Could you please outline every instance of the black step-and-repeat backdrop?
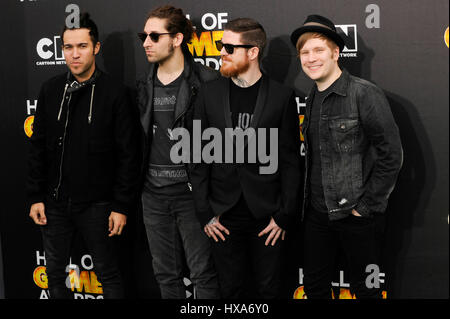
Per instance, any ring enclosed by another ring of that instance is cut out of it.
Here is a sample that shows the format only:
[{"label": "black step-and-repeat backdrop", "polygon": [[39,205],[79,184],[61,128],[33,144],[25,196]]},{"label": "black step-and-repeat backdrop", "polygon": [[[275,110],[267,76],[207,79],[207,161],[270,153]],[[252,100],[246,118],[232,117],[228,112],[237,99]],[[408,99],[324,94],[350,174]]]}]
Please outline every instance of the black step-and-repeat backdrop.
[{"label": "black step-and-repeat backdrop", "polygon": [[[197,61],[217,69],[220,65],[219,53],[213,44],[215,40],[220,39],[226,22],[237,17],[252,17],[262,23],[268,35],[268,44],[262,64],[265,71],[272,77],[296,90],[300,125],[303,119],[304,99],[312,84],[302,72],[296,53],[289,40],[290,33],[303,23],[307,15],[317,13],[332,18],[347,43],[341,55],[341,64],[352,73],[374,82],[385,91],[400,130],[404,149],[404,164],[387,212],[387,225],[384,231],[380,228],[380,240],[383,256],[378,275],[386,298],[448,298],[449,269],[448,224],[448,151],[449,65],[448,46],[449,2],[445,0],[424,1],[420,0],[313,0],[265,0],[217,1],[179,0],[170,3],[182,7],[197,28],[190,49]],[[148,11],[166,1],[122,0],[8,0],[1,2],[0,89],[0,159],[1,185],[0,224],[3,271],[6,298],[48,298],[45,257],[38,227],[31,223],[25,205],[24,183],[29,138],[41,83],[53,75],[66,71],[61,45],[60,33],[66,17],[74,12],[71,3],[90,13],[99,26],[102,46],[97,60],[101,68],[131,87],[148,64],[136,32],[142,30]],[[152,272],[151,259],[140,214],[131,215],[125,235],[118,239],[128,296],[132,298],[159,298],[159,292]],[[77,299],[102,298],[102,288],[96,277],[92,259],[80,239],[76,237],[68,274],[71,289]],[[285,298],[303,298],[301,231],[300,227],[287,238],[285,265]],[[335,298],[351,298],[344,260],[338,260],[335,279],[332,283]],[[192,299],[193,289],[186,271],[186,295]]]}]

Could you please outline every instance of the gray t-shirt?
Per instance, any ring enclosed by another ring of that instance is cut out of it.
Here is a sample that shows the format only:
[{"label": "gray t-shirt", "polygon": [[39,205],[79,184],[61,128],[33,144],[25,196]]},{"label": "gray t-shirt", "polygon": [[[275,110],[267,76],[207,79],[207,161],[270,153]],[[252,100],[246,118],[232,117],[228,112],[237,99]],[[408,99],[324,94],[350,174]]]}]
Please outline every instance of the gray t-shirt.
[{"label": "gray t-shirt", "polygon": [[174,112],[182,76],[180,75],[177,79],[166,85],[162,84],[155,76],[153,107],[153,136],[150,147],[149,162],[145,185],[146,190],[155,193],[165,195],[177,195],[186,193],[190,190],[187,185],[188,179],[186,170],[184,164],[174,164],[170,158],[170,151],[172,147],[176,142],[170,139],[172,126],[174,121]]}]

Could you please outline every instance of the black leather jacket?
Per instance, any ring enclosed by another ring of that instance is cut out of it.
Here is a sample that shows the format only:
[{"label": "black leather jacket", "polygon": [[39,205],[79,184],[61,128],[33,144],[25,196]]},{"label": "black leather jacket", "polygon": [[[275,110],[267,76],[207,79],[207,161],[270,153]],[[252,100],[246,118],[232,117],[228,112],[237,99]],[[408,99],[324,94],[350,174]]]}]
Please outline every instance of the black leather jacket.
[{"label": "black leather jacket", "polygon": [[[200,63],[195,63],[192,56],[189,52],[185,52],[184,63],[183,78],[179,89],[174,112],[175,114],[172,128],[179,127],[183,127],[191,131],[194,108],[193,107],[197,94],[203,82],[214,80],[220,77],[220,73],[213,69],[205,66]],[[157,69],[157,65],[153,63],[149,63],[149,68],[143,77],[137,81],[137,102],[140,114],[140,118],[142,129],[142,146],[143,154],[141,172],[141,188],[143,187],[145,179],[151,142],[153,136],[150,128],[153,122],[153,101],[154,79]],[[187,164],[187,170],[189,174],[189,168]],[[190,182],[189,187],[191,188]]]},{"label": "black leather jacket", "polygon": [[[403,162],[403,153],[398,128],[393,117],[387,100],[382,90],[375,85],[363,79],[351,75],[344,69],[331,92],[325,97],[321,106],[319,126],[320,155],[322,166],[322,180],[325,200],[330,220],[336,220],[346,217],[354,209],[364,217],[371,217],[375,213],[383,213],[387,207],[388,199],[395,185],[397,177]],[[316,87],[313,87],[307,99],[306,106],[306,114],[302,128],[302,132],[305,138],[306,156],[305,187],[304,195],[303,214],[309,202],[309,174],[310,158],[308,148],[308,130],[312,104]]]}]

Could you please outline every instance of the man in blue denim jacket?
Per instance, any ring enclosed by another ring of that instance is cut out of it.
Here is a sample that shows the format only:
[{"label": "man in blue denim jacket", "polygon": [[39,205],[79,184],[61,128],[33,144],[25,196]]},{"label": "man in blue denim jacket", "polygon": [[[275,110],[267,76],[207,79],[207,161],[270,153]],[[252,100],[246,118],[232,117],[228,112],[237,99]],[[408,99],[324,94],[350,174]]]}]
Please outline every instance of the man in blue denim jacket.
[{"label": "man in blue denim jacket", "polygon": [[378,285],[366,285],[368,265],[377,265],[378,261],[375,233],[376,220],[382,218],[402,164],[403,153],[398,129],[383,91],[372,83],[351,75],[345,70],[341,70],[338,64],[339,54],[344,47],[344,41],[338,34],[333,23],[327,18],[317,15],[309,15],[302,26],[292,33],[291,40],[297,50],[303,70],[315,83],[307,99],[305,119],[302,127],[306,150],[305,185],[303,211],[305,223],[305,252],[304,281],[307,298],[330,298],[332,277],[334,272],[334,263],[339,245],[343,248],[350,273],[351,292],[358,298],[381,298],[381,292]]}]

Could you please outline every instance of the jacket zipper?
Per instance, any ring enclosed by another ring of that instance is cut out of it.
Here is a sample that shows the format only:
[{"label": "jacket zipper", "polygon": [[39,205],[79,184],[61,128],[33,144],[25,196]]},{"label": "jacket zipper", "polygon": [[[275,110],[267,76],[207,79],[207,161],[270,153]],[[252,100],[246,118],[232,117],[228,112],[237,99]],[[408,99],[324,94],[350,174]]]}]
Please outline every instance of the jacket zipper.
[{"label": "jacket zipper", "polygon": [[57,201],[59,194],[59,189],[61,185],[62,179],[62,173],[63,159],[65,147],[65,141],[67,130],[69,116],[70,110],[69,106],[70,104],[72,94],[70,94],[69,99],[67,104],[67,108],[66,119],[64,129],[62,144],[61,161],[60,159],[59,175],[58,184],[56,188],[55,189],[55,198]]},{"label": "jacket zipper", "polygon": [[[175,126],[179,119],[181,119],[184,115],[191,107],[192,100],[193,98],[196,94],[197,89],[195,86],[191,86],[191,94],[186,108],[174,121],[171,129],[172,131],[175,127]],[[190,191],[192,192],[192,185],[190,181],[190,176],[189,176],[187,164],[185,164],[186,171],[188,179],[188,183],[187,184]]]}]

